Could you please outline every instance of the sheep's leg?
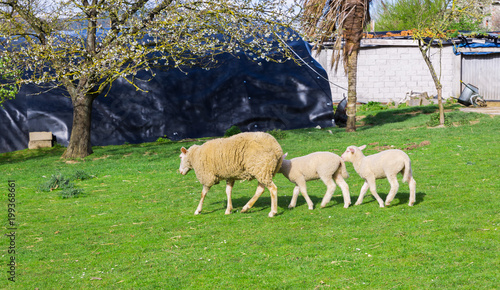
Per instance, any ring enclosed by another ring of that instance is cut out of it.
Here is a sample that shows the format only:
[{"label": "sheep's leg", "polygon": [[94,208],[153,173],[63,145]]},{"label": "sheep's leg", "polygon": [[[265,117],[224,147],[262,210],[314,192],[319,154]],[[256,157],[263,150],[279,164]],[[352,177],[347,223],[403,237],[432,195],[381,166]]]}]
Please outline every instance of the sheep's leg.
[{"label": "sheep's leg", "polygon": [[390,192],[386,198],[385,205],[388,206],[390,205],[398,191],[399,187],[399,183],[398,183],[396,175],[388,175],[387,178],[391,186]]},{"label": "sheep's leg", "polygon": [[409,183],[410,192],[409,205],[409,206],[413,206],[416,200],[416,182],[412,176]]},{"label": "sheep's leg", "polygon": [[263,184],[259,183],[255,194],[254,195],[247,203],[242,209],[241,212],[245,212],[249,210],[248,209],[252,207],[259,197],[261,196],[265,189],[265,187]]},{"label": "sheep's leg", "polygon": [[210,188],[211,187],[207,186],[204,185],[202,190],[201,197],[199,204],[194,214],[197,215],[202,211],[202,208],[205,197],[208,192]]},{"label": "sheep's leg", "polygon": [[267,187],[270,192],[271,200],[271,210],[268,216],[271,217],[275,216],[277,213],[277,208],[278,204],[277,199],[277,186],[272,182],[271,181],[271,185]]},{"label": "sheep's leg", "polygon": [[299,186],[300,191],[304,197],[308,205],[308,209],[311,210],[315,209],[314,208],[314,205],[309,196],[308,196],[306,184],[305,178],[297,182],[298,188]]},{"label": "sheep's leg", "polygon": [[290,203],[288,207],[289,208],[294,208],[296,207],[296,203],[298,198],[298,196],[300,192],[299,186],[295,186],[293,192],[292,198]]},{"label": "sheep's leg", "polygon": [[351,203],[351,200],[349,191],[349,187],[347,183],[345,181],[341,174],[336,174],[334,177],[337,184],[338,184],[342,191],[344,202],[344,208],[348,208]]},{"label": "sheep's leg", "polygon": [[366,179],[361,189],[360,194],[355,204],[355,205],[359,205],[361,204],[366,193],[369,188],[368,181],[367,183]]},{"label": "sheep's leg", "polygon": [[232,200],[231,196],[232,194],[232,189],[234,185],[235,180],[227,180],[226,185],[227,204],[227,207],[225,213],[226,215],[231,214],[231,212],[233,208],[232,204]]},{"label": "sheep's leg", "polygon": [[321,204],[321,208],[324,208],[330,201],[336,188],[336,185],[334,181],[329,177],[322,178],[322,180],[327,187],[327,190],[322,200]]},{"label": "sheep's leg", "polygon": [[379,204],[380,207],[384,207],[384,202],[377,193],[376,190],[376,185],[375,178],[367,180],[366,180],[368,183],[370,190],[370,191]]}]

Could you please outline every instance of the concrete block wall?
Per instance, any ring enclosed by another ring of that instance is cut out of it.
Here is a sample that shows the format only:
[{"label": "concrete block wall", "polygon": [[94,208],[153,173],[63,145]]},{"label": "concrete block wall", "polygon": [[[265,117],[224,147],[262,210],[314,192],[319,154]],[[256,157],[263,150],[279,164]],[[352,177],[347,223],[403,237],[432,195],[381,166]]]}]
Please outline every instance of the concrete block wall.
[{"label": "concrete block wall", "polygon": [[[427,92],[429,96],[437,96],[437,92],[430,72],[416,43],[409,45],[362,46],[358,59],[357,84],[357,98],[359,102],[367,102],[372,101],[381,102],[398,101],[405,97],[407,92]],[[460,90],[460,56],[455,56],[451,46],[445,46],[441,51],[441,62],[439,57],[440,51],[439,47],[431,48],[430,55],[438,76],[441,70],[441,82],[443,86],[443,99],[451,96],[458,97]],[[330,81],[347,89],[347,80],[341,59],[336,73],[330,65],[333,51],[325,48],[320,54],[313,53],[313,57],[326,69]],[[348,92],[330,83],[333,102],[340,101],[345,93],[346,97]],[[392,40],[392,44],[398,40]]]}]

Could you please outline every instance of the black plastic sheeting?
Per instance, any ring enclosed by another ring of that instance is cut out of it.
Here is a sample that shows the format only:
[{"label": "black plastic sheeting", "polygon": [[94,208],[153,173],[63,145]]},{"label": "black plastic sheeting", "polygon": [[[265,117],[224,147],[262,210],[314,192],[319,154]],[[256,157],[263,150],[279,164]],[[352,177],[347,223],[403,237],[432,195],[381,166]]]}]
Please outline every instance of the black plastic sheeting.
[{"label": "black plastic sheeting", "polygon": [[[208,71],[197,67],[184,72],[174,69],[166,71],[157,70],[155,78],[147,82],[139,82],[139,87],[147,92],[140,91],[123,79],[114,82],[107,96],[100,96],[93,102],[91,139],[92,145],[117,145],[125,143],[136,143],[151,142],[165,136],[172,140],[223,135],[226,130],[235,124],[243,131],[266,131],[276,129],[284,130],[319,126],[329,127],[334,125],[333,118],[332,100],[326,72],[311,56],[310,45],[303,41],[296,41],[289,44],[321,77],[305,65],[300,66],[291,60],[284,63],[263,62],[260,64],[252,61],[242,54],[239,58],[229,55],[223,55],[218,60],[224,64]],[[8,152],[28,148],[28,132],[51,131],[60,145],[68,146],[72,123],[72,107],[66,91],[62,89],[43,91],[36,86],[30,85],[22,88],[15,100],[5,102],[4,109],[0,108],[0,152]],[[147,79],[145,73],[137,77]]]}]

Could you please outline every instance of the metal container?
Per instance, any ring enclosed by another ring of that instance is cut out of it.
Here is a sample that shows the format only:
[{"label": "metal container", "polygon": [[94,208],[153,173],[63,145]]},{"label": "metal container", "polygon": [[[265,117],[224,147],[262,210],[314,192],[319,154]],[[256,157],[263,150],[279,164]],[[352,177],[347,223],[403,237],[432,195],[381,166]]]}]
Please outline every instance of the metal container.
[{"label": "metal container", "polygon": [[479,93],[479,89],[476,87],[470,84],[463,83],[465,86],[458,100],[458,102],[466,106],[473,105],[471,99],[474,95],[478,95]]}]

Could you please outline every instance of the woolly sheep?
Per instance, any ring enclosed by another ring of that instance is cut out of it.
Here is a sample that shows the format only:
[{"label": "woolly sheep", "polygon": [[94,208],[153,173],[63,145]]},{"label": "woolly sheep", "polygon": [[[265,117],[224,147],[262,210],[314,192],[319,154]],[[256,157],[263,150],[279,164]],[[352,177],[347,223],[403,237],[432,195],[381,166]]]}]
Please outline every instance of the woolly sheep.
[{"label": "woolly sheep", "polygon": [[311,211],[313,208],[313,204],[307,193],[306,181],[321,179],[328,188],[322,200],[321,205],[322,209],[329,202],[336,188],[335,180],[342,190],[344,201],[344,208],[348,208],[351,203],[348,184],[343,180],[349,176],[346,169],[344,161],[336,154],[329,152],[315,152],[308,155],[287,160],[285,158],[287,154],[283,155],[283,161],[279,172],[296,185],[294,189],[292,199],[288,208],[294,208],[300,191],[304,197]]},{"label": "woolly sheep", "polygon": [[362,152],[366,145],[359,147],[349,146],[341,157],[345,161],[352,162],[355,170],[365,181],[361,189],[361,192],[355,205],[361,204],[365,194],[369,187],[372,194],[376,199],[381,207],[384,207],[384,202],[379,196],[376,191],[376,179],[387,178],[391,186],[390,191],[385,201],[385,205],[389,205],[394,198],[399,188],[399,184],[396,177],[399,172],[403,173],[403,182],[408,182],[410,191],[409,206],[413,206],[416,198],[416,182],[412,176],[411,161],[408,155],[403,151],[396,149],[387,150],[366,157]]},{"label": "woolly sheep", "polygon": [[204,199],[210,188],[222,180],[226,180],[227,207],[225,214],[230,214],[233,208],[231,198],[232,188],[236,180],[248,180],[257,179],[259,183],[255,194],[242,209],[241,212],[246,212],[257,200],[267,187],[271,196],[271,210],[268,217],[273,217],[277,212],[277,188],[272,179],[281,167],[283,153],[281,147],[274,137],[269,134],[261,132],[248,132],[235,135],[228,138],[222,138],[211,140],[201,145],[193,145],[189,149],[181,148],[179,173],[185,175],[193,168],[197,178],[203,187],[199,204],[196,210],[195,216],[201,212]]}]

